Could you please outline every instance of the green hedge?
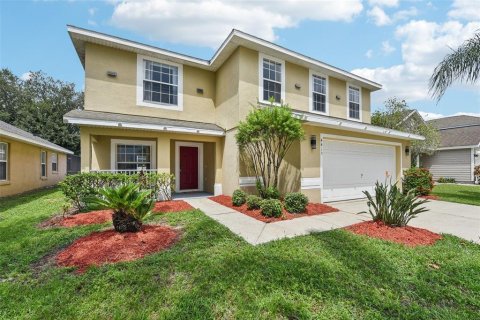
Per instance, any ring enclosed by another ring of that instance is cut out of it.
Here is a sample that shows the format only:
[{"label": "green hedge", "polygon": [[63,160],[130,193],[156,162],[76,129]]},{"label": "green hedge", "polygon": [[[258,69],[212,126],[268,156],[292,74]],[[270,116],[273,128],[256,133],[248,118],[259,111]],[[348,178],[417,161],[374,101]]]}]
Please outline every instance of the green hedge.
[{"label": "green hedge", "polygon": [[92,196],[98,195],[97,190],[104,187],[114,187],[128,183],[134,183],[139,185],[141,190],[151,190],[155,199],[171,200],[171,194],[173,190],[175,180],[173,175],[165,173],[139,173],[135,174],[111,173],[102,173],[93,172],[89,173],[84,173],[69,175],[59,184],[62,191],[66,198],[70,200],[77,210],[82,211],[86,209],[85,199]]},{"label": "green hedge", "polygon": [[303,194],[298,192],[293,192],[295,193],[288,193],[285,197],[285,208],[288,212],[293,213],[300,213],[305,212],[306,208],[308,204],[309,200],[307,196]]},{"label": "green hedge", "polygon": [[274,199],[266,199],[261,202],[261,214],[267,217],[281,217],[283,212],[282,211],[282,204],[280,200]]},{"label": "green hedge", "polygon": [[233,193],[232,198],[232,202],[234,206],[239,206],[243,205],[246,201],[246,193],[242,190],[240,189],[236,189]]}]

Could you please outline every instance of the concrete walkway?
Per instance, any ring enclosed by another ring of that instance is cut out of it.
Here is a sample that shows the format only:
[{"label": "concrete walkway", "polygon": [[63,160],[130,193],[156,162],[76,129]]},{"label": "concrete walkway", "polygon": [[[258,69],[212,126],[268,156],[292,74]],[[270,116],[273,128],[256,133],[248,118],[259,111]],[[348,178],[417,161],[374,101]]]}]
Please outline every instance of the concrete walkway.
[{"label": "concrete walkway", "polygon": [[[424,205],[430,210],[422,213],[410,221],[409,225],[426,229],[438,233],[444,233],[451,234],[464,239],[478,243],[480,243],[480,206],[476,206],[443,201],[431,200]],[[331,205],[344,212],[355,213],[367,210],[367,205],[365,200],[351,201],[332,203]]]},{"label": "concrete walkway", "polygon": [[206,198],[193,198],[184,200],[192,206],[201,210],[208,216],[222,224],[252,245],[262,244],[267,242],[284,238],[290,238],[315,232],[320,232],[340,228],[364,221],[369,220],[368,216],[343,211],[314,216],[294,219],[271,223],[265,223],[257,220],[237,211],[219,204]]},{"label": "concrete walkway", "polygon": [[[340,228],[371,219],[369,214],[356,214],[367,209],[366,200],[344,201],[330,204],[341,211],[320,215],[300,218],[271,223],[265,223],[203,197],[204,198],[188,198],[184,200],[192,206],[201,210],[208,216],[222,224],[252,245],[260,244],[284,238],[290,238],[315,232],[320,232]],[[430,201],[425,205],[431,210],[421,214],[409,223],[413,226],[423,228],[439,233],[448,233],[480,244],[480,207],[441,201]]]}]

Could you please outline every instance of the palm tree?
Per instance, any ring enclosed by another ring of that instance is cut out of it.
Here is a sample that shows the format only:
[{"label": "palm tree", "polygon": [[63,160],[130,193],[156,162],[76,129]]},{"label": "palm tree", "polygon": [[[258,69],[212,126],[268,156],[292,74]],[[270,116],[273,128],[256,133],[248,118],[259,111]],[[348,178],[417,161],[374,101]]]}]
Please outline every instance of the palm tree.
[{"label": "palm tree", "polygon": [[478,32],[471,38],[466,41],[457,49],[445,56],[441,63],[435,68],[430,80],[429,87],[433,97],[438,101],[441,99],[447,89],[453,82],[458,80],[465,83],[474,83],[480,79],[480,32]]}]

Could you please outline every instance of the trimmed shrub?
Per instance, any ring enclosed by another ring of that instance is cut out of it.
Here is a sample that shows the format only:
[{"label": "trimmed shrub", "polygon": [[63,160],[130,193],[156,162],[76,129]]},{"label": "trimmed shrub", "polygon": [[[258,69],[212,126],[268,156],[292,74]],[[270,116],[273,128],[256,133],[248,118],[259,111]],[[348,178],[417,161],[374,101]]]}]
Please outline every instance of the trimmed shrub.
[{"label": "trimmed shrub", "polygon": [[269,187],[264,190],[265,195],[264,199],[280,199],[280,193],[278,189],[274,187]]},{"label": "trimmed shrub", "polygon": [[109,187],[114,188],[129,183],[138,184],[141,191],[146,190],[151,190],[150,197],[153,199],[171,200],[171,194],[174,187],[175,180],[173,175],[165,173],[142,173],[129,175],[121,173],[108,173],[90,172],[71,175],[67,175],[63,181],[59,183],[61,189],[66,198],[70,200],[77,211],[83,211],[87,209],[86,203],[86,199],[98,195],[98,190],[102,188]]},{"label": "trimmed shrub", "polygon": [[404,172],[403,189],[404,193],[408,193],[410,190],[414,190],[414,195],[429,195],[433,189],[434,185],[433,179],[431,173],[427,169],[423,168],[416,168],[414,167],[409,169]]},{"label": "trimmed shrub", "polygon": [[436,181],[439,183],[454,183],[457,181],[453,178],[443,177],[441,177]]},{"label": "trimmed shrub", "polygon": [[373,197],[368,191],[363,191],[368,200],[367,204],[369,209],[369,213],[374,221],[381,221],[387,225],[394,227],[402,227],[407,225],[410,220],[414,218],[420,213],[427,211],[429,210],[420,206],[429,200],[423,199],[418,199],[415,193],[415,189],[412,189],[405,194],[402,193],[395,183],[394,185],[382,184],[376,181],[375,190]]},{"label": "trimmed shrub", "polygon": [[293,213],[300,213],[305,212],[307,206],[309,201],[307,196],[299,192],[295,192],[293,193],[288,193],[285,197],[284,202],[285,208],[288,212]]},{"label": "trimmed shrub", "polygon": [[248,195],[246,199],[247,208],[248,210],[252,210],[259,209],[262,201],[261,197],[254,195]]},{"label": "trimmed shrub", "polygon": [[246,201],[246,194],[243,190],[239,189],[237,189],[233,192],[232,199],[232,204],[235,206],[239,206],[243,205]]},{"label": "trimmed shrub", "polygon": [[260,206],[262,215],[266,216],[267,217],[277,217],[277,218],[282,216],[282,205],[279,199],[266,199],[262,201]]}]

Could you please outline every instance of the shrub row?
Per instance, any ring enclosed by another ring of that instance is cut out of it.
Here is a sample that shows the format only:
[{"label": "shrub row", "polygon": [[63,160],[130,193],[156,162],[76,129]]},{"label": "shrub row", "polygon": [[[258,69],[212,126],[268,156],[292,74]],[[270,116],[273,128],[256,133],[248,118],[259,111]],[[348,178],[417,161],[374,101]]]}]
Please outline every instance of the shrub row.
[{"label": "shrub row", "polygon": [[454,183],[457,181],[453,178],[445,177],[440,177],[437,182],[442,183]]},{"label": "shrub row", "polygon": [[[280,195],[277,189],[273,188],[267,188],[265,191],[265,195],[270,195],[271,197],[263,199],[261,197],[254,195],[247,195],[242,189],[238,189],[233,192],[232,199],[232,204],[235,206],[241,206],[246,203],[248,211],[249,210],[261,209],[264,216],[271,217],[280,217],[282,214],[282,203],[279,199]],[[296,192],[297,193],[288,193],[285,198],[284,205],[286,210],[291,213],[300,213],[305,212],[309,200],[304,194]]]},{"label": "shrub row", "polygon": [[89,173],[82,173],[73,175],[69,175],[59,184],[62,191],[66,198],[69,199],[77,210],[82,211],[86,209],[86,205],[85,200],[90,197],[98,195],[98,189],[105,187],[115,187],[129,183],[133,183],[138,184],[140,190],[151,190],[155,200],[171,200],[171,194],[175,183],[174,175],[165,173],[145,173],[141,172],[137,174],[107,173],[100,173],[93,172]]},{"label": "shrub row", "polygon": [[416,195],[429,195],[433,189],[434,185],[432,174],[425,168],[418,168],[414,167],[409,169],[404,172],[403,189],[404,192],[407,193],[411,190],[415,190],[412,192]]}]

